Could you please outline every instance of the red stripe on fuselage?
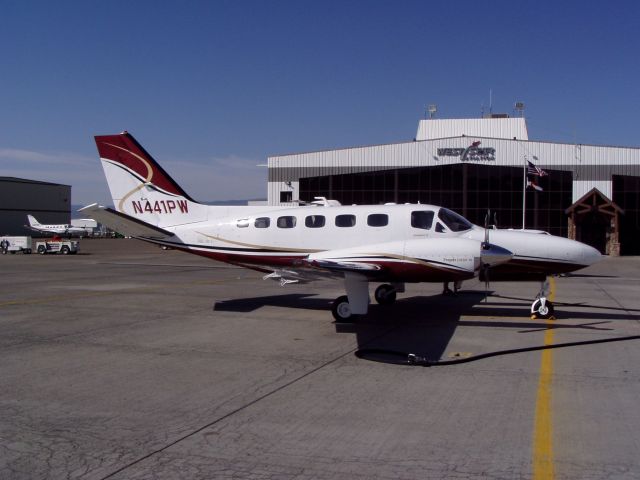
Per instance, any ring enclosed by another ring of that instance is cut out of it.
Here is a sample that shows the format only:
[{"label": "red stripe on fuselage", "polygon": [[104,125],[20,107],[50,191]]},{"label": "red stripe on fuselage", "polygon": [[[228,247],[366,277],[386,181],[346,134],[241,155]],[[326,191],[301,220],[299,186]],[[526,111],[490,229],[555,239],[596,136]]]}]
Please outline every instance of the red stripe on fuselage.
[{"label": "red stripe on fuselage", "polygon": [[[382,269],[374,272],[360,272],[366,275],[370,275],[381,281],[430,282],[440,282],[462,280],[473,278],[474,273],[465,271],[448,270],[442,267],[407,261],[378,261],[377,263]],[[304,260],[307,255],[271,255],[267,256],[261,255],[239,254],[175,247],[176,249],[195,254],[218,261],[266,272],[274,268],[311,268]]]},{"label": "red stripe on fuselage", "polygon": [[521,259],[513,259],[508,262],[491,268],[492,272],[509,274],[528,273],[536,273],[550,275],[572,272],[587,266],[574,263],[569,263],[558,261],[540,259],[540,260]]}]

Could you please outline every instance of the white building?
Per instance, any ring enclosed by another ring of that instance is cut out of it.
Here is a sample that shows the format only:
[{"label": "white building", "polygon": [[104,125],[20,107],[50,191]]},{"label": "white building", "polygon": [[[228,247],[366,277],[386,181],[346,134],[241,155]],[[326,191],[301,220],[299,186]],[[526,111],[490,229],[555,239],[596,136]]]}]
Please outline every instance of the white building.
[{"label": "white building", "polygon": [[[523,189],[529,180],[536,185],[527,189],[525,224],[526,228],[538,228],[580,239],[614,255],[622,249],[623,254],[640,254],[640,148],[558,143],[529,140],[525,119],[494,115],[490,118],[470,119],[431,119],[419,121],[415,141],[275,156],[268,157],[268,203],[276,205],[312,200],[316,196],[325,196],[348,204],[421,202],[445,205],[468,217],[474,223],[483,223],[487,208],[496,211],[499,227],[523,228]],[[547,176],[524,176],[524,169],[528,160],[546,172]]]}]

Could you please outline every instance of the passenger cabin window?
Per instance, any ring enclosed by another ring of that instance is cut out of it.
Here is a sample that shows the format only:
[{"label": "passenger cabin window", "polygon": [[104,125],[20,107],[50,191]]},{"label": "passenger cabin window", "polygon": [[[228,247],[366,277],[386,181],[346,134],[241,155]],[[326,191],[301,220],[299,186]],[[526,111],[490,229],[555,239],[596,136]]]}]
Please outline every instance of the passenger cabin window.
[{"label": "passenger cabin window", "polygon": [[249,220],[247,219],[240,219],[238,220],[237,220],[236,224],[238,228],[244,228],[248,227],[249,223]]},{"label": "passenger cabin window", "polygon": [[455,232],[459,232],[469,230],[474,226],[470,222],[460,215],[452,211],[442,207],[438,213],[438,217],[451,231]]},{"label": "passenger cabin window", "polygon": [[367,218],[367,224],[368,226],[377,227],[383,227],[388,225],[388,215],[384,214],[370,214]]},{"label": "passenger cabin window", "polygon": [[260,218],[256,218],[254,224],[255,228],[268,228],[270,225],[270,218],[268,217],[258,217]]},{"label": "passenger cabin window", "polygon": [[324,227],[325,223],[325,217],[321,215],[310,215],[305,218],[305,226],[309,228],[319,228]]},{"label": "passenger cabin window", "polygon": [[352,227],[356,225],[356,219],[355,215],[352,215],[346,214],[344,215],[340,215],[336,216],[335,221],[335,225],[338,227]]},{"label": "passenger cabin window", "polygon": [[296,217],[292,216],[281,216],[283,217],[278,217],[277,222],[277,226],[280,228],[294,228],[296,224]]},{"label": "passenger cabin window", "polygon": [[411,214],[411,226],[415,228],[423,229],[427,230],[431,229],[433,223],[434,213],[433,211],[412,211]]}]

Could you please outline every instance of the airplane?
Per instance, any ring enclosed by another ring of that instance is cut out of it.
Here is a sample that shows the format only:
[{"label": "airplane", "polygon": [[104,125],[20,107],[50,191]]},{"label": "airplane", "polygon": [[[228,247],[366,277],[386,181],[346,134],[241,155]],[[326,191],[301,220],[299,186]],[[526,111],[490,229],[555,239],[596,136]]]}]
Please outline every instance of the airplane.
[{"label": "airplane", "polygon": [[[445,284],[445,292],[450,281],[458,288],[462,281],[478,277],[482,280],[544,281],[547,276],[575,271],[597,262],[602,257],[597,250],[580,242],[539,232],[483,228],[473,224],[460,215],[444,207],[422,204],[344,205],[320,196],[308,204],[295,206],[209,206],[193,200],[127,131],[117,134],[94,137],[115,208],[93,204],[80,209],[115,231],[149,242],[262,272],[265,279],[277,280],[282,285],[330,278],[343,280],[346,293],[333,301],[332,314],[337,322],[349,322],[369,311],[369,283],[379,283],[373,296],[380,305],[392,304],[407,282],[436,282]],[[532,316],[549,319],[553,314],[553,306],[542,290],[532,305]]]},{"label": "airplane", "polygon": [[41,224],[33,215],[27,215],[28,225],[24,226],[35,231],[41,232],[52,233],[60,235],[71,235],[75,234],[80,236],[88,234],[90,229],[82,227],[77,227],[67,224]]}]

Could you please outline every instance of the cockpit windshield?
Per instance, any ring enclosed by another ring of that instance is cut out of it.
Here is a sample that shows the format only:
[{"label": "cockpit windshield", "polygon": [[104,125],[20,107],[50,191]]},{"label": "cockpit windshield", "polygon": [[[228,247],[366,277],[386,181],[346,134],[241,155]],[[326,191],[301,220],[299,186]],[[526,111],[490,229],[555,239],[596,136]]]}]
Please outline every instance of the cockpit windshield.
[{"label": "cockpit windshield", "polygon": [[441,208],[438,213],[438,218],[453,232],[459,232],[469,230],[474,226],[470,222],[460,215],[452,211],[445,208]]}]

